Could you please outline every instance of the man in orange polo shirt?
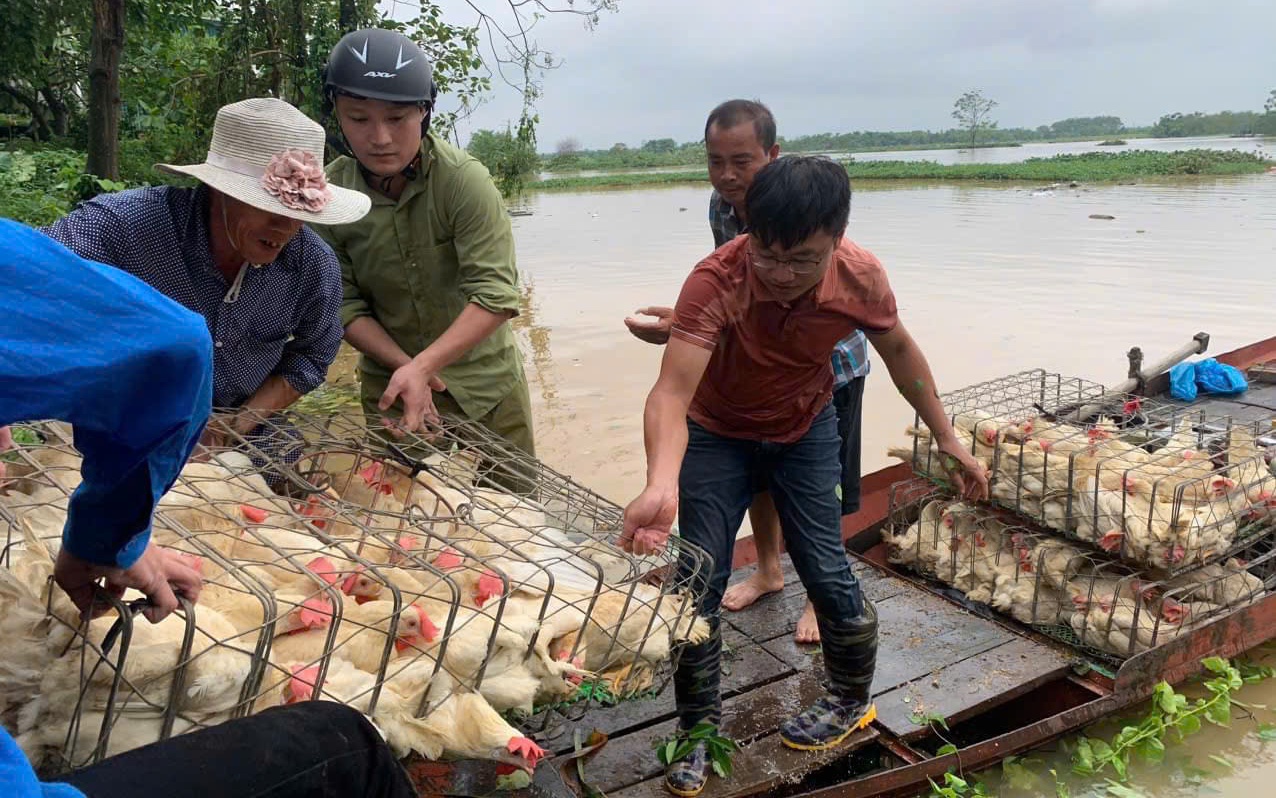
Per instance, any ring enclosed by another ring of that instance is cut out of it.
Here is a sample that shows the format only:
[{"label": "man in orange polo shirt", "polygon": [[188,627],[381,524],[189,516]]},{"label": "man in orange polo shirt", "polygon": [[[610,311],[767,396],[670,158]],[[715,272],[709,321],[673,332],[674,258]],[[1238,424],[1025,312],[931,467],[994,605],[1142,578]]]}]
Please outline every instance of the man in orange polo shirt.
[{"label": "man in orange polo shirt", "polygon": [[[786,546],[814,606],[821,636],[830,694],[780,727],[782,742],[795,749],[822,750],[835,746],[874,717],[870,688],[875,664],[877,619],[852,573],[840,537],[841,508],[835,490],[842,476],[829,360],[835,346],[857,328],[865,331],[898,388],[933,432],[953,482],[970,497],[987,497],[987,475],[958,441],[943,408],[926,359],[899,320],[894,296],[879,260],[843,236],[849,219],[850,183],[844,167],[824,158],[789,156],[760,169],[744,199],[751,228],[700,262],[685,282],[674,311],[673,329],[659,376],[647,400],[644,423],[648,467],[646,488],[626,508],[621,546],[640,554],[663,549],[677,514],[681,536],[709,551],[715,562],[701,610],[712,622],[710,640],[684,649],[674,678],[680,730],[686,732],[702,721],[718,724],[721,716],[719,606],[729,577],[734,537],[759,481],[770,489],[779,513]],[[697,796],[707,780],[710,765],[703,743],[666,769],[666,787],[679,796]]]}]

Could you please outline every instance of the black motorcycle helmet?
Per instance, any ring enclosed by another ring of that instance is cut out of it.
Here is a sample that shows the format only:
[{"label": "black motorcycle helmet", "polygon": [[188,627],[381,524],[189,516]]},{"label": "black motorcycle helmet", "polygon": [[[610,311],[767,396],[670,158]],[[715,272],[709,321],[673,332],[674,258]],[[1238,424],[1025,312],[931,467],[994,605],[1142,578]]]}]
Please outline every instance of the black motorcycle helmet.
[{"label": "black motorcycle helmet", "polygon": [[[344,94],[352,97],[421,106],[426,111],[421,132],[423,139],[427,133],[437,91],[432,74],[432,66],[425,52],[412,40],[398,31],[380,28],[368,28],[345,34],[333,49],[323,70],[323,122],[325,126],[335,107],[335,95]],[[337,138],[329,140],[335,149],[347,155],[353,155],[337,124]],[[403,173],[408,179],[413,179],[419,166],[418,158],[404,168]]]}]

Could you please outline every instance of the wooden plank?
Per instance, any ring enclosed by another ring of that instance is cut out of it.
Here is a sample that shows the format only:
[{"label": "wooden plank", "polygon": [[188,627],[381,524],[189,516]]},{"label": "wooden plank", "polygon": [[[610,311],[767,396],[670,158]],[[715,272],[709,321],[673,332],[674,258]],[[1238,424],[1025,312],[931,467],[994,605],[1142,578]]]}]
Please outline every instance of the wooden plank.
[{"label": "wooden plank", "polygon": [[[675,715],[674,691],[671,680],[655,698],[625,701],[611,707],[594,706],[577,720],[571,721],[569,725],[587,731],[596,729],[610,736],[618,736],[632,730],[670,719]],[[741,647],[729,651],[724,657],[722,682],[723,694],[727,698],[761,688],[793,673],[790,666],[761,647],[741,637]],[[549,741],[554,749],[561,752],[571,748],[572,742],[569,735],[564,734]]]},{"label": "wooden plank", "polygon": [[[751,606],[736,612],[724,610],[723,617],[730,626],[753,639],[762,643],[784,636],[791,636],[804,608],[806,595],[804,587],[796,576],[786,576],[786,587],[779,593],[764,597]],[[900,594],[912,588],[907,583],[880,571],[872,566],[849,557],[852,569],[860,583],[863,594],[876,603]]]},{"label": "wooden plank", "polygon": [[[745,741],[773,733],[781,723],[799,712],[823,694],[824,688],[820,674],[808,672],[787,677],[764,688],[726,699],[723,704],[723,733],[737,740]],[[596,787],[610,795],[612,791],[658,776],[663,771],[654,753],[654,745],[674,732],[677,722],[671,719],[612,739],[588,766],[587,777]]]},{"label": "wooden plank", "polygon": [[[703,798],[729,798],[733,796],[754,795],[799,782],[804,776],[841,759],[879,739],[880,733],[870,727],[849,737],[843,744],[832,750],[820,752],[799,751],[783,746],[778,734],[770,734],[743,747],[733,758],[733,772],[729,779],[720,779],[715,775],[711,776],[702,794]],[[609,794],[607,798],[669,798],[663,784],[663,776],[658,776]]]},{"label": "wooden plank", "polygon": [[[919,590],[910,590],[875,604],[879,618],[879,640],[874,692],[884,692],[950,664],[956,663],[1014,639],[1010,631],[967,612],[940,598]],[[822,654],[812,653],[810,646],[798,646],[789,635],[769,641],[763,647],[796,670],[823,672]]]},{"label": "wooden plank", "polygon": [[906,741],[926,735],[926,728],[912,722],[914,714],[938,713],[952,723],[1022,694],[1066,671],[1074,657],[1065,652],[1031,640],[1017,638],[964,660],[941,668],[876,696],[879,724]]},{"label": "wooden plank", "polygon": [[[1009,631],[921,591],[912,591],[886,599],[877,605],[880,626],[878,663],[874,683],[874,694],[884,693],[942,668],[973,657],[1015,639]],[[788,635],[761,646],[801,672],[794,676],[724,701],[724,727],[727,734],[740,740],[772,733],[779,724],[824,694],[822,655],[799,652]],[[675,722],[669,720],[614,738],[591,765],[591,777],[604,792],[636,783],[659,774],[660,769],[651,747],[673,731]]]},{"label": "wooden plank", "polygon": [[1271,417],[1274,411],[1269,407],[1247,403],[1239,400],[1212,399],[1200,400],[1184,407],[1190,407],[1195,410],[1200,410],[1211,416],[1227,416],[1242,424],[1248,424]]},{"label": "wooden plank", "polygon": [[1239,402],[1248,405],[1262,407],[1272,411],[1276,411],[1276,384],[1268,383],[1252,383],[1247,390],[1243,393],[1233,397],[1233,401]]}]

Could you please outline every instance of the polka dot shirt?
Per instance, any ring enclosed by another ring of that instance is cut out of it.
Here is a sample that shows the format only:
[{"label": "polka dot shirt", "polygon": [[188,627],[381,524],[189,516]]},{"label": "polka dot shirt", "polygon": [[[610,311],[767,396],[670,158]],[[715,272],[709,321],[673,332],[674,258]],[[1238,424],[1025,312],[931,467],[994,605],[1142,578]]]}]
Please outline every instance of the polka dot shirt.
[{"label": "polka dot shirt", "polygon": [[331,249],[310,229],[303,227],[271,264],[245,269],[238,291],[215,267],[209,243],[209,191],[205,188],[152,187],[101,195],[86,202],[43,231],[81,256],[126,270],[205,319],[214,344],[214,407],[238,407],[270,376],[279,375],[303,395],[321,384],[338,350],[343,332],[339,314],[342,295],[340,267]]}]

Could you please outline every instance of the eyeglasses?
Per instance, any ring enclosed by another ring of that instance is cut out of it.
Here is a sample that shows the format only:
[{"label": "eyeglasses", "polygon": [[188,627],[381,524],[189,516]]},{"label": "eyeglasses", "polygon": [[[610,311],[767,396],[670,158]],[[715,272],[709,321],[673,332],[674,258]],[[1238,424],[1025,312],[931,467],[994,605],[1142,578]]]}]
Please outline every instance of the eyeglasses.
[{"label": "eyeglasses", "polygon": [[808,275],[817,271],[833,249],[816,259],[779,259],[759,251],[751,240],[749,244],[754,265],[758,270],[766,272],[776,270],[782,267],[787,267],[794,276]]}]

